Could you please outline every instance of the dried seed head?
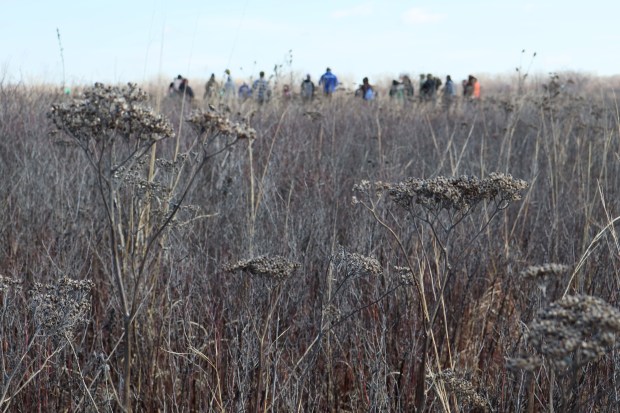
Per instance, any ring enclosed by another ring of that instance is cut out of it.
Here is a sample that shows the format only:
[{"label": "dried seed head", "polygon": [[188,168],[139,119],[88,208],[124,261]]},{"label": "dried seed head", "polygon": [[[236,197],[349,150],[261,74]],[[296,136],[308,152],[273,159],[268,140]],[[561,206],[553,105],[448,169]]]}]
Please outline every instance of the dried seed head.
[{"label": "dried seed head", "polygon": [[211,109],[208,111],[197,110],[192,112],[187,120],[193,126],[201,133],[212,133],[221,134],[227,136],[233,136],[239,139],[256,139],[256,131],[252,128],[245,124],[231,122],[225,115],[221,114],[213,108],[209,108]]},{"label": "dried seed head", "polygon": [[138,140],[152,140],[156,141],[174,136],[172,127],[168,121],[144,105],[148,95],[131,82],[124,88],[106,86],[97,82],[94,87],[86,89],[81,97],[74,99],[68,103],[53,104],[48,115],[57,129],[67,133],[76,139],[85,143],[92,139],[96,141],[109,140],[119,137]]},{"label": "dried seed head", "polygon": [[543,365],[543,361],[542,357],[538,356],[527,356],[529,357],[517,358],[512,358],[507,360],[507,368],[513,370],[520,370],[533,371],[539,368]]},{"label": "dried seed head", "polygon": [[435,380],[439,380],[443,382],[449,391],[453,392],[457,398],[460,406],[465,407],[479,409],[483,411],[489,411],[489,402],[477,392],[472,382],[466,379],[462,374],[458,374],[451,369],[446,369],[435,376]]},{"label": "dried seed head", "polygon": [[[148,178],[148,157],[141,157],[139,158],[134,158],[132,162],[127,163],[129,166],[114,166],[114,171],[113,178],[118,182],[132,188],[135,196],[148,201],[155,199],[159,201],[165,200],[170,198],[170,187],[161,181],[159,177],[151,179]],[[176,162],[159,159],[156,159],[156,165],[165,171],[174,173],[181,167],[182,161],[178,159]]]},{"label": "dried seed head", "polygon": [[566,272],[571,268],[566,265],[551,263],[547,263],[539,266],[530,266],[521,272],[521,276],[526,279],[535,282],[542,293],[543,297],[546,297],[547,293],[547,288],[553,278]]},{"label": "dried seed head", "polygon": [[[439,177],[431,179],[410,178],[402,182],[390,184],[379,182],[375,184],[378,190],[386,190],[391,199],[398,205],[406,209],[419,205],[431,209],[438,210],[442,209],[458,211],[467,211],[480,202],[493,200],[504,206],[513,201],[521,199],[521,192],[529,186],[526,182],[501,173],[491,173],[488,178],[482,179],[473,176],[447,177]],[[354,191],[363,192],[368,190],[368,184],[363,182],[354,187]]]},{"label": "dried seed head", "polygon": [[[389,189],[390,185],[380,181],[377,181],[373,183],[367,180],[363,180],[358,184],[353,185],[353,191],[365,196],[363,198],[372,197],[374,191],[374,195],[377,199],[380,198],[385,190]],[[355,195],[352,199],[352,204],[355,205],[361,202]]]},{"label": "dried seed head", "polygon": [[539,312],[538,316],[530,326],[528,340],[532,347],[554,366],[559,369],[564,369],[572,366],[577,367],[596,360],[605,354],[607,350],[615,341],[616,335],[620,333],[620,311],[599,298],[585,295],[565,296]]},{"label": "dried seed head", "polygon": [[336,306],[332,304],[329,304],[323,309],[322,314],[324,321],[326,325],[331,325],[337,320],[341,317],[341,313],[340,309]]},{"label": "dried seed head", "polygon": [[407,285],[411,285],[413,284],[414,276],[410,268],[408,267],[397,266],[393,266],[393,268],[397,276],[399,282],[400,282]]},{"label": "dried seed head", "polygon": [[231,272],[242,270],[247,272],[253,275],[267,278],[275,280],[282,280],[288,278],[301,265],[280,256],[268,256],[264,255],[259,257],[240,261],[234,264],[229,264],[224,267],[225,270]]},{"label": "dried seed head", "polygon": [[22,281],[0,275],[0,292],[3,292],[8,290],[11,288],[17,289],[21,289],[21,287]]},{"label": "dried seed head", "polygon": [[338,270],[344,272],[347,277],[369,275],[374,276],[382,274],[383,270],[378,260],[358,253],[348,253],[341,245],[338,252],[332,256]]},{"label": "dried seed head", "polygon": [[550,263],[546,263],[539,266],[530,266],[521,272],[521,276],[528,279],[537,280],[543,278],[543,279],[563,274],[567,272],[570,268],[569,266],[561,264]]},{"label": "dried seed head", "polygon": [[91,305],[90,300],[93,283],[89,280],[73,280],[67,277],[63,277],[50,284],[34,283],[34,289],[30,291],[32,308],[37,326],[44,334],[62,337],[66,335],[70,336],[77,327],[88,321]]}]

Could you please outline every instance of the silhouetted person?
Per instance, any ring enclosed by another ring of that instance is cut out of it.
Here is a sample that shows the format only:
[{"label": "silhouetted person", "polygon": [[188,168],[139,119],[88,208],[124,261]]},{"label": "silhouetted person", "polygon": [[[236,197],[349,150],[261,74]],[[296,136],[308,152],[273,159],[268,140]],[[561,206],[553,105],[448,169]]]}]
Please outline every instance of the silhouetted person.
[{"label": "silhouetted person", "polygon": [[245,82],[243,82],[243,84],[239,87],[238,92],[238,96],[240,101],[244,102],[252,96],[252,90],[249,85]]},{"label": "silhouetted person", "polygon": [[216,96],[219,88],[217,82],[215,78],[215,74],[213,72],[210,77],[205,86],[205,91],[203,97],[203,99],[211,99]]},{"label": "silhouetted person", "polygon": [[258,103],[262,104],[269,100],[271,93],[268,82],[265,78],[265,74],[263,70],[259,74],[259,79],[255,80],[252,87],[252,94]]},{"label": "silhouetted person", "polygon": [[408,75],[403,75],[402,78],[402,83],[403,87],[404,95],[407,100],[412,100],[414,97],[414,87],[411,80]]},{"label": "silhouetted person", "polygon": [[443,91],[443,102],[447,110],[449,110],[455,98],[456,94],[456,90],[453,82],[449,74],[446,78],[446,82]]},{"label": "silhouetted person", "polygon": [[230,71],[231,70],[226,69],[225,73],[227,77],[226,82],[225,81],[222,91],[223,89],[223,97],[228,100],[234,99],[234,98],[236,94],[236,86],[231,76]]},{"label": "silhouetted person", "polygon": [[390,88],[389,95],[392,100],[395,101],[402,103],[403,102],[405,97],[404,90],[404,85],[397,80],[393,80]]},{"label": "silhouetted person", "polygon": [[315,86],[311,79],[311,78],[310,74],[307,74],[306,79],[302,82],[300,90],[300,95],[302,99],[302,101],[307,102],[312,101],[314,97],[315,91]]},{"label": "silhouetted person", "polygon": [[468,80],[465,86],[465,90],[464,95],[466,98],[473,99],[479,99],[480,97],[480,85],[477,80],[473,75],[469,75]]},{"label": "silhouetted person", "polygon": [[436,92],[436,84],[435,79],[432,74],[428,73],[426,79],[422,85],[420,93],[423,100],[428,101],[434,100]]},{"label": "silhouetted person", "polygon": [[319,86],[322,86],[324,94],[327,96],[331,96],[336,89],[338,85],[338,80],[336,76],[332,72],[328,66],[325,73],[321,77],[319,81]]},{"label": "silhouetted person", "polygon": [[286,83],[283,87],[282,93],[282,97],[284,101],[289,101],[292,99],[293,95],[289,85],[287,84]]},{"label": "silhouetted person", "polygon": [[188,84],[188,80],[179,74],[169,85],[169,94],[174,95],[178,95],[192,99],[194,98],[194,92]]},{"label": "silhouetted person", "polygon": [[358,89],[355,94],[356,96],[361,97],[365,100],[367,101],[374,100],[376,95],[375,91],[372,85],[370,85],[369,80],[367,77],[363,77],[363,82]]}]

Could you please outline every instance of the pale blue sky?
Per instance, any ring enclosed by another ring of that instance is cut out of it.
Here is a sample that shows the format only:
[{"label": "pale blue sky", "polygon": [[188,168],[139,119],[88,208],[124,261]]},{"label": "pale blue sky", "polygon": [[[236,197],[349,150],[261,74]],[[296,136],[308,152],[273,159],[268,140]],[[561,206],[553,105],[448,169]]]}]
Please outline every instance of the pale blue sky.
[{"label": "pale blue sky", "polygon": [[518,65],[535,73],[570,70],[606,75],[620,74],[620,2],[597,0],[583,1],[551,0],[443,0],[429,1],[317,0],[305,2],[290,0],[177,0],[74,1],[60,0],[0,0],[2,11],[0,30],[0,80],[62,83],[62,67],[56,29],[61,31],[67,83],[149,81],[160,75],[168,79],[180,73],[192,80],[204,80],[213,72],[220,78],[228,66],[236,79],[254,77],[261,69],[270,72],[277,63],[286,66],[288,51],[292,49],[292,70],[299,74],[310,73],[316,80],[328,65],[337,75],[358,81],[364,75],[374,79],[395,77],[403,71],[415,75],[424,71],[460,79],[469,74],[511,74]]}]

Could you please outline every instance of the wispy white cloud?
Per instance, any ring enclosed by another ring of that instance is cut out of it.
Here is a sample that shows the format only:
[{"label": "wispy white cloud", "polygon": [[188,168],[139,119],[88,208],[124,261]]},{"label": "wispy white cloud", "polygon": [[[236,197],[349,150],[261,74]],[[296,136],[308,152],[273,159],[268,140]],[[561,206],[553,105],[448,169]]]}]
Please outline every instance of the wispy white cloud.
[{"label": "wispy white cloud", "polygon": [[438,22],[444,19],[445,15],[437,13],[430,12],[424,9],[420,8],[411,8],[402,13],[402,19],[405,23],[416,24],[433,23]]},{"label": "wispy white cloud", "polygon": [[352,7],[344,9],[340,9],[333,11],[330,15],[330,17],[338,19],[353,17],[365,16],[369,16],[373,14],[374,9],[372,4],[368,2],[362,3]]}]

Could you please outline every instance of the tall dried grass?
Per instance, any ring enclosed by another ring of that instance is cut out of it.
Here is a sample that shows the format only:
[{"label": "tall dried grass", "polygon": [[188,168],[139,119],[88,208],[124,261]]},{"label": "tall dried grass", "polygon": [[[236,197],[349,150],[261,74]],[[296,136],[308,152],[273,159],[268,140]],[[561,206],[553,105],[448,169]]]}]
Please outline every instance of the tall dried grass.
[{"label": "tall dried grass", "polygon": [[[381,99],[369,105],[347,95],[306,105],[284,101],[256,107],[251,102],[210,110],[197,102],[184,106],[172,99],[149,98],[174,128],[175,138],[158,140],[144,152],[145,163],[133,162],[121,171],[126,187],[102,209],[101,182],[87,153],[98,143],[49,136],[52,126],[46,116],[52,105],[71,104],[71,97],[22,85],[0,85],[0,197],[3,213],[0,217],[0,366],[3,374],[1,408],[6,411],[119,411],[124,407],[140,411],[413,411],[416,405],[423,411],[539,411],[553,406],[557,411],[614,411],[620,394],[617,382],[618,348],[609,333],[596,349],[596,357],[584,358],[580,352],[563,354],[571,362],[559,363],[545,349],[551,342],[541,327],[541,314],[554,314],[562,298],[594,296],[600,308],[619,307],[620,271],[615,229],[620,171],[620,117],[613,93],[595,88],[596,80],[553,96],[541,89],[520,94],[496,93],[486,87],[483,101],[458,103],[448,116],[442,108],[416,103],[403,107]],[[491,172],[517,177],[530,183],[520,200],[488,209],[488,197],[465,215],[436,210],[436,224],[459,220],[446,237],[434,237],[430,226],[415,217],[387,198],[375,209],[376,217],[350,205],[354,186],[362,181],[411,184],[461,176],[492,177]],[[63,339],[41,332],[33,298],[43,286],[59,286],[67,278],[93,281],[87,321],[76,323]],[[123,255],[121,276],[136,303],[126,315],[112,263],[114,251]],[[109,214],[131,204],[134,214],[119,216],[124,243],[112,243]],[[542,363],[526,371],[506,362],[539,348]],[[291,277],[249,276],[226,271],[230,262],[243,272],[269,274],[270,269],[296,269]],[[215,132],[251,133],[241,145],[226,145],[232,141],[205,138]],[[558,263],[571,269],[536,278],[544,263]],[[422,292],[436,316],[430,325],[421,306]],[[201,165],[197,144],[218,155]],[[164,235],[152,238],[159,227],[145,227],[169,222]],[[420,376],[423,354],[429,355],[428,370]],[[583,342],[600,333],[584,329]],[[432,333],[434,344],[428,348],[424,333]],[[148,255],[143,247],[156,238]],[[160,212],[178,208],[174,217]],[[578,364],[577,377],[567,374]],[[275,265],[262,265],[275,256]],[[129,336],[131,352],[124,350]]]}]

